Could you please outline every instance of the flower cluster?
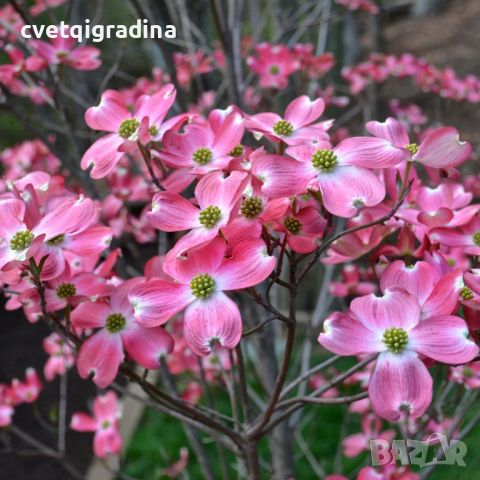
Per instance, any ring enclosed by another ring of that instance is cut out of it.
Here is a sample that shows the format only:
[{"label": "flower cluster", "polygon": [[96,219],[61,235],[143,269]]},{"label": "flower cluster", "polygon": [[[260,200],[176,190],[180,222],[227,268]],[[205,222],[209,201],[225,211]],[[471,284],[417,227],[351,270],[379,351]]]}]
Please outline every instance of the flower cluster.
[{"label": "flower cluster", "polygon": [[467,75],[464,79],[460,78],[452,68],[440,68],[436,67],[424,59],[416,57],[411,54],[403,54],[398,56],[390,54],[372,53],[366,61],[354,66],[343,67],[342,77],[349,82],[351,94],[357,94],[364,90],[370,83],[381,83],[392,77],[405,78],[410,77],[422,91],[434,93],[446,98],[458,101],[465,101],[475,104],[480,103],[480,79],[474,75]]},{"label": "flower cluster", "polygon": [[32,368],[27,368],[25,375],[25,381],[21,381],[18,379],[13,379],[9,385],[5,384],[0,384],[0,427],[5,427],[11,424],[15,408],[17,406],[24,403],[34,403],[37,399],[42,389],[42,385],[36,371]]}]

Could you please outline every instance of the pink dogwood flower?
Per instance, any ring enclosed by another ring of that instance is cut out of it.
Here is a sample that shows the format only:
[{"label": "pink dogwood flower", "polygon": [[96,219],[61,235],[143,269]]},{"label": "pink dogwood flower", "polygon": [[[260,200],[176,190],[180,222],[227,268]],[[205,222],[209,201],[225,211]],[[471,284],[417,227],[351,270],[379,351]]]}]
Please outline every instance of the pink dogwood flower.
[{"label": "pink dogwood flower", "polygon": [[162,231],[170,232],[175,231],[190,230],[190,232],[181,238],[167,254],[167,262],[174,261],[186,251],[206,244],[215,238],[220,230],[228,223],[232,209],[244,191],[247,183],[247,177],[245,173],[233,171],[227,178],[221,170],[204,176],[198,183],[195,189],[195,197],[198,203],[198,207],[188,200],[178,194],[169,192],[160,192],[153,197],[151,213],[150,211],[147,216],[152,225]]},{"label": "pink dogwood flower", "polygon": [[287,107],[283,118],[279,115],[275,113],[261,113],[247,117],[246,125],[248,129],[256,133],[264,135],[269,139],[275,142],[283,141],[288,145],[298,145],[311,142],[323,140],[329,140],[326,131],[332,122],[317,122],[318,118],[322,115],[325,107],[324,101],[321,98],[311,101],[309,97],[304,95],[297,98],[290,103]]},{"label": "pink dogwood flower", "polygon": [[268,254],[263,240],[247,240],[237,245],[229,258],[225,258],[226,244],[223,239],[217,238],[208,245],[208,249],[197,249],[190,251],[187,258],[163,265],[166,273],[174,279],[175,283],[157,279],[153,279],[134,287],[129,295],[129,299],[133,307],[135,317],[140,324],[149,327],[163,324],[176,314],[185,309],[184,336],[189,347],[198,355],[209,355],[216,344],[229,349],[234,348],[240,340],[242,329],[241,315],[237,305],[223,292],[247,288],[262,282],[273,271],[276,259]]},{"label": "pink dogwood flower", "polygon": [[247,59],[247,64],[251,70],[258,74],[260,78],[260,86],[263,88],[273,88],[281,90],[287,87],[288,83],[288,77],[300,68],[300,62],[295,56],[293,52],[283,45],[273,45],[266,43],[261,43],[255,46],[256,56],[249,56]]},{"label": "pink dogwood flower", "polygon": [[291,250],[304,254],[313,252],[319,245],[327,224],[326,220],[320,213],[317,208],[311,206],[307,206],[296,211],[292,207],[286,211],[281,221],[276,224],[274,229],[286,235],[286,241]]},{"label": "pink dogwood flower", "polygon": [[[172,84],[167,84],[152,96],[145,95],[140,97],[136,102],[133,114],[127,109],[123,97],[118,91],[108,90],[103,93],[99,105],[88,109],[85,115],[85,120],[88,126],[95,130],[110,132],[96,141],[85,153],[81,161],[81,168],[85,170],[93,165],[91,173],[92,178],[103,178],[113,170],[125,152],[131,152],[137,148],[137,141],[144,143],[154,140],[161,140],[165,131],[180,121],[178,117],[174,117],[166,122],[162,122],[175,100],[176,92]],[[184,114],[181,119],[185,118]]]},{"label": "pink dogwood flower", "polygon": [[76,47],[76,39],[72,37],[68,36],[57,35],[50,43],[42,40],[33,40],[30,42],[36,53],[51,65],[56,65],[63,64],[71,68],[79,70],[95,70],[102,64],[98,58],[101,52],[97,48],[89,46],[82,46]]},{"label": "pink dogwood flower", "polygon": [[45,338],[43,342],[44,351],[50,356],[44,366],[44,375],[47,381],[51,381],[58,375],[64,375],[68,368],[74,365],[75,361],[72,347],[67,343],[56,333],[53,333]]},{"label": "pink dogwood flower", "polygon": [[[0,268],[14,268],[27,260],[41,250],[49,247],[52,243],[55,244],[60,238],[63,242],[65,235],[72,234],[82,230],[91,220],[95,214],[94,203],[82,196],[61,196],[51,199],[47,208],[47,212],[42,216],[39,211],[39,207],[34,200],[35,194],[30,191],[25,192],[25,196],[33,200],[33,205],[27,205],[23,200],[10,196],[0,197],[0,216],[2,220],[0,227]],[[63,264],[59,273],[64,270]]]},{"label": "pink dogwood flower", "polygon": [[161,357],[171,351],[173,347],[173,339],[162,327],[146,328],[138,323],[134,318],[134,311],[128,300],[128,294],[137,285],[142,283],[143,278],[133,278],[119,285],[111,296],[108,303],[100,301],[96,302],[87,301],[82,303],[74,309],[71,315],[72,325],[77,328],[90,329],[100,329],[82,344],[77,357],[77,368],[81,377],[86,378],[92,375],[92,379],[99,387],[104,388],[112,383],[124,358],[124,349],[138,363],[149,370],[159,368]]},{"label": "pink dogwood flower", "polygon": [[362,432],[350,435],[344,438],[342,442],[343,452],[346,457],[354,457],[366,450],[370,450],[370,440],[383,439],[390,442],[395,438],[396,432],[392,429],[381,431],[382,423],[379,418],[372,414],[368,414],[363,417],[361,422]]},{"label": "pink dogwood flower", "polygon": [[[210,113],[206,122],[195,121],[185,126],[182,132],[171,130],[165,133],[163,140],[163,148],[158,152],[158,156],[168,165],[177,169],[176,175],[187,175],[188,182],[188,175],[204,175],[209,172],[225,169],[233,158],[233,150],[240,144],[244,134],[245,122],[239,113],[231,109],[225,110],[215,110]],[[193,179],[192,177],[188,184],[182,184],[182,188],[174,191],[182,191]]]},{"label": "pink dogwood flower", "polygon": [[384,122],[371,121],[366,124],[366,128],[371,134],[390,142],[392,146],[402,149],[406,149],[409,153],[409,161],[417,161],[428,167],[439,168],[445,169],[457,166],[466,161],[471,154],[472,148],[469,142],[460,141],[458,131],[451,127],[442,127],[434,130],[427,134],[420,144],[410,142],[407,131],[404,125],[396,119],[390,117]]},{"label": "pink dogwood flower", "polygon": [[370,398],[374,412],[381,417],[391,421],[397,421],[405,415],[414,418],[421,416],[429,406],[432,396],[432,379],[425,365],[419,355],[447,364],[461,364],[470,362],[478,354],[479,348],[474,342],[467,338],[468,330],[464,320],[452,315],[435,315],[421,320],[421,309],[417,300],[403,289],[394,287],[385,290],[383,296],[367,295],[353,300],[348,313],[334,312],[325,320],[324,329],[318,339],[321,345],[339,355],[379,354],[368,388]]},{"label": "pink dogwood flower", "polygon": [[95,432],[93,443],[93,447],[95,455],[100,458],[104,458],[109,454],[115,455],[121,452],[122,445],[122,439],[119,432],[119,419],[121,416],[121,412],[117,397],[113,391],[110,391],[105,394],[96,397],[93,404],[93,416],[86,413],[78,412],[72,415],[70,426],[73,430],[81,432]]},{"label": "pink dogwood flower", "polygon": [[334,215],[348,218],[357,215],[360,208],[378,205],[385,197],[385,186],[369,168],[385,168],[398,164],[405,156],[403,151],[389,145],[383,140],[367,137],[352,137],[341,142],[333,149],[329,142],[319,142],[315,145],[300,145],[287,147],[287,153],[294,159],[284,158],[273,154],[258,155],[251,172],[263,181],[262,192],[272,197],[280,197],[302,194],[308,189],[320,190],[324,207]]}]

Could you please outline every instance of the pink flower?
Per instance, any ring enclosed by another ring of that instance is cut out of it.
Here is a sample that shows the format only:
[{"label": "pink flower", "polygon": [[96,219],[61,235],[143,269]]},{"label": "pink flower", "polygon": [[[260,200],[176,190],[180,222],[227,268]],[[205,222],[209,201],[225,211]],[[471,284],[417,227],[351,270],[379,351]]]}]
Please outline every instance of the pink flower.
[{"label": "pink flower", "polygon": [[51,65],[55,65],[64,64],[74,69],[81,70],[93,70],[98,68],[102,64],[98,58],[101,52],[97,48],[89,46],[82,46],[75,48],[76,42],[75,38],[68,36],[65,38],[60,34],[50,42],[39,40],[31,40],[31,44],[37,54],[44,59]]},{"label": "pink flower", "polygon": [[258,155],[251,172],[263,181],[262,192],[272,197],[292,196],[302,194],[308,189],[319,190],[326,209],[334,215],[345,217],[354,217],[362,207],[378,205],[385,198],[385,186],[369,168],[386,168],[397,164],[405,158],[404,151],[388,144],[385,140],[372,137],[352,137],[341,142],[334,148],[326,140],[315,144],[291,146],[285,151],[294,160],[270,154]]},{"label": "pink flower", "polygon": [[457,166],[466,161],[471,154],[472,148],[470,143],[460,141],[458,131],[451,127],[442,127],[434,130],[427,135],[419,145],[410,142],[406,128],[396,119],[389,117],[384,123],[373,121],[366,123],[367,130],[373,135],[391,142],[391,145],[400,149],[406,149],[410,154],[410,160],[419,162],[429,167],[446,169]]},{"label": "pink flower", "polygon": [[379,418],[372,414],[368,414],[363,417],[361,422],[362,432],[345,437],[342,442],[343,452],[346,457],[354,457],[366,450],[370,450],[370,440],[380,439],[384,439],[390,442],[395,438],[396,432],[392,429],[381,432],[382,423]]},{"label": "pink flower", "polygon": [[[41,250],[48,253],[51,246],[64,242],[66,236],[75,234],[82,231],[94,218],[95,212],[93,201],[82,196],[60,196],[51,198],[46,208],[47,212],[42,217],[31,185],[23,194],[31,202],[28,206],[24,201],[14,197],[5,195],[0,198],[0,216],[2,220],[0,227],[0,268],[13,268],[24,262]],[[51,257],[46,260],[51,264],[56,265],[55,259]],[[63,272],[64,262],[60,267],[58,273]]]},{"label": "pink flower", "polygon": [[64,375],[68,368],[74,365],[75,362],[72,348],[56,333],[53,333],[43,340],[43,347],[45,351],[49,356],[49,357],[44,367],[44,375],[47,381],[52,381],[56,375]]},{"label": "pink flower", "polygon": [[280,90],[286,88],[288,84],[288,77],[300,68],[300,62],[295,56],[293,52],[283,45],[273,45],[266,43],[262,43],[255,46],[257,56],[249,56],[247,59],[247,65],[256,73],[260,76],[260,86],[263,88],[275,88]]},{"label": "pink flower", "polygon": [[304,254],[313,252],[320,244],[327,222],[320,213],[317,208],[311,206],[307,206],[296,211],[291,207],[286,211],[280,223],[278,222],[274,229],[286,235],[287,243],[291,250]]},{"label": "pink flower", "polygon": [[[128,109],[121,94],[113,90],[108,90],[103,93],[99,105],[88,109],[85,115],[85,120],[88,126],[95,130],[110,132],[96,141],[85,153],[81,161],[81,166],[84,170],[93,165],[91,173],[92,178],[103,178],[113,170],[125,152],[131,152],[137,148],[137,142],[147,143],[152,140],[161,140],[165,131],[180,121],[176,116],[165,123],[163,121],[175,99],[176,93],[173,85],[168,84],[152,96],[144,95],[137,100],[133,115]],[[185,118],[185,114],[181,118]]]},{"label": "pink flower", "polygon": [[14,80],[20,77],[25,72],[36,72],[46,68],[46,63],[41,57],[33,55],[26,58],[21,50],[11,45],[6,45],[5,50],[12,64],[6,64],[0,65],[0,82],[7,86]]},{"label": "pink flower", "polygon": [[119,454],[122,446],[122,440],[119,431],[119,419],[121,414],[116,394],[110,391],[103,395],[96,396],[93,406],[93,417],[85,413],[73,413],[70,426],[73,430],[81,432],[95,432],[93,446],[95,455],[100,458],[104,458],[109,454]]},{"label": "pink flower", "polygon": [[261,113],[248,117],[246,125],[248,129],[256,133],[264,135],[269,139],[276,142],[282,141],[289,145],[300,145],[306,143],[324,140],[329,140],[326,131],[331,122],[316,122],[323,112],[325,107],[324,102],[321,98],[311,101],[308,96],[303,95],[297,98],[290,103],[287,107],[283,118],[279,115],[275,113]]},{"label": "pink flower", "polygon": [[468,330],[463,319],[450,315],[436,315],[420,320],[421,308],[416,299],[404,290],[394,287],[386,290],[383,296],[367,295],[353,300],[348,313],[333,312],[325,321],[324,330],[317,339],[328,350],[341,355],[353,355],[379,353],[375,368],[371,377],[368,390],[374,412],[381,417],[391,421],[397,421],[404,415],[416,418],[423,414],[430,404],[432,395],[432,380],[419,355],[447,364],[469,363],[477,354],[479,350],[476,344],[467,338]]},{"label": "pink flower", "polygon": [[34,403],[37,399],[40,393],[42,388],[42,384],[35,369],[33,368],[27,368],[25,375],[25,383],[17,379],[13,379],[11,385],[12,390],[13,394],[14,404],[25,403]]},{"label": "pink flower", "polygon": [[124,357],[124,349],[138,363],[148,369],[160,368],[160,358],[171,351],[173,347],[173,339],[162,327],[146,328],[135,321],[133,307],[129,304],[127,295],[134,287],[142,282],[142,278],[134,278],[119,285],[109,299],[109,303],[88,301],[81,304],[72,311],[71,318],[72,325],[77,328],[90,329],[96,328],[100,329],[83,343],[78,354],[77,365],[80,376],[86,378],[93,374],[92,380],[103,389],[112,383],[117,373],[120,364]]},{"label": "pink flower", "polygon": [[198,355],[208,355],[217,343],[226,348],[232,349],[239,343],[242,331],[241,317],[237,305],[222,292],[224,291],[244,289],[260,283],[272,272],[275,265],[275,258],[267,254],[266,247],[262,240],[248,240],[236,245],[230,258],[225,258],[226,242],[219,237],[209,244],[208,249],[197,249],[190,251],[188,257],[165,265],[164,269],[175,281],[175,283],[154,279],[138,285],[129,293],[129,299],[134,309],[135,317],[141,324],[149,327],[163,324],[177,313],[185,309],[184,336],[189,347]]},{"label": "pink flower", "polygon": [[179,84],[182,88],[188,88],[194,76],[207,73],[212,71],[212,58],[206,56],[204,52],[200,50],[193,53],[187,53],[175,52],[173,55],[173,59],[177,80]]},{"label": "pink flower", "polygon": [[191,230],[176,243],[175,247],[168,252],[166,262],[175,261],[178,257],[183,256],[186,251],[206,244],[215,238],[220,230],[228,223],[232,209],[245,190],[247,179],[246,173],[233,171],[227,178],[221,170],[204,176],[198,183],[195,190],[195,195],[199,208],[188,200],[176,193],[164,192],[156,194],[153,198],[151,212],[147,216],[152,225],[162,231],[170,232],[174,231]]},{"label": "pink flower", "polygon": [[[204,175],[210,172],[226,168],[233,158],[232,152],[236,146],[240,144],[244,133],[244,121],[241,115],[230,108],[225,110],[215,110],[208,115],[208,120],[203,122],[196,121],[185,126],[181,133],[171,129],[164,136],[162,150],[158,152],[158,156],[168,165],[177,169],[183,175]],[[182,184],[182,188],[173,191],[182,191],[192,180],[187,178],[188,183]]]}]

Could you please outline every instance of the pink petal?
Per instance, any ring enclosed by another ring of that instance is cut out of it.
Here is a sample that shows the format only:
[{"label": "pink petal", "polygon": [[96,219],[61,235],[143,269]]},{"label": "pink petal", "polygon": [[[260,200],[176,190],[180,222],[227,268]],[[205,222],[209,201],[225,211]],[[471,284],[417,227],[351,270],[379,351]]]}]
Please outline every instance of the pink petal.
[{"label": "pink petal", "polygon": [[206,248],[196,248],[189,250],[188,255],[179,258],[172,261],[166,261],[164,264],[164,271],[173,278],[181,283],[189,284],[193,277],[200,273],[207,273],[215,277],[217,271],[223,260],[227,247],[224,239],[217,236],[213,241],[210,242]]},{"label": "pink petal", "polygon": [[104,388],[111,384],[117,375],[118,368],[124,357],[121,339],[119,335],[113,335],[102,329],[83,343],[79,351],[77,359],[77,367],[80,376],[85,379],[93,374],[93,381],[99,387]]},{"label": "pink petal", "polygon": [[239,343],[242,332],[242,323],[240,313],[236,304],[224,294],[221,292],[217,292],[209,298],[205,300],[200,299],[193,302],[185,311],[184,332],[184,336],[187,343],[191,350],[198,355],[202,356],[209,355],[217,342],[224,348],[232,349]]},{"label": "pink petal", "polygon": [[93,412],[96,418],[100,420],[107,419],[113,420],[117,418],[118,414],[117,396],[114,391],[109,391],[103,395],[97,396],[93,404]]},{"label": "pink petal", "polygon": [[409,330],[419,323],[420,315],[420,307],[417,300],[412,296],[406,292],[395,287],[392,287],[385,290],[384,295],[380,297],[372,294],[354,299],[351,303],[350,307],[352,311],[362,324],[373,331],[378,330],[383,334],[384,330],[394,327]]},{"label": "pink petal", "polygon": [[72,415],[70,426],[73,430],[81,432],[91,432],[96,431],[98,423],[96,419],[89,415],[85,413],[76,413]]},{"label": "pink petal", "polygon": [[235,246],[231,256],[222,263],[215,274],[215,279],[218,280],[218,288],[221,290],[237,290],[256,285],[264,280],[268,277],[275,267],[276,261],[275,257],[268,255],[267,249],[263,240],[258,239],[256,240],[247,240]]},{"label": "pink petal", "polygon": [[97,213],[94,202],[90,199],[83,196],[66,198],[62,203],[44,216],[33,230],[36,235],[44,234],[46,242],[61,234],[75,234],[84,230],[96,220]]},{"label": "pink petal", "polygon": [[426,367],[416,354],[408,350],[401,354],[396,354],[387,352],[380,354],[370,380],[368,391],[374,412],[381,417],[390,421],[397,421],[408,413],[408,418],[417,418],[423,414],[431,403],[432,395],[432,379]]},{"label": "pink petal", "polygon": [[152,279],[134,287],[128,296],[130,302],[135,312],[135,319],[142,325],[146,327],[152,327],[164,324],[173,316],[182,310],[195,298],[191,292],[190,287],[187,285],[172,283],[156,279]]},{"label": "pink petal", "polygon": [[327,210],[335,215],[348,218],[357,215],[359,209],[363,206],[374,206],[380,203],[385,197],[385,187],[375,174],[364,168],[349,166],[344,166],[336,168],[335,172],[320,174],[318,179],[323,196],[324,205]]},{"label": "pink petal", "polygon": [[96,225],[72,237],[67,237],[62,245],[62,247],[70,250],[80,256],[84,256],[86,257],[99,254],[105,250],[110,245],[112,238],[112,230],[110,227],[106,227],[102,225]]},{"label": "pink petal", "polygon": [[463,274],[462,270],[458,269],[445,275],[436,284],[432,292],[426,300],[422,309],[422,318],[426,318],[439,315],[448,315],[453,312],[458,302],[458,292],[460,288],[462,275]]},{"label": "pink petal", "polygon": [[110,313],[112,313],[110,306],[105,303],[88,301],[79,304],[71,313],[71,321],[73,326],[77,328],[87,329],[104,327],[106,319]]},{"label": "pink petal", "polygon": [[472,148],[470,143],[460,141],[458,131],[450,127],[443,127],[437,129],[426,136],[420,145],[419,150],[413,158],[425,165],[436,168],[452,168],[466,161],[471,154]]},{"label": "pink petal", "polygon": [[385,350],[385,346],[382,341],[383,332],[371,329],[364,325],[351,315],[338,312],[334,312],[323,322],[323,329],[318,338],[319,343],[325,348],[339,355],[355,355],[367,353],[376,353]]},{"label": "pink petal", "polygon": [[365,125],[368,132],[377,137],[387,140],[396,147],[401,148],[405,148],[410,143],[407,131],[403,124],[394,118],[388,117],[385,122],[370,121]]},{"label": "pink petal", "polygon": [[97,457],[101,458],[105,458],[109,454],[116,454],[120,453],[122,445],[122,440],[120,435],[116,429],[111,428],[107,430],[100,430],[95,434],[94,441],[94,452]]},{"label": "pink petal", "polygon": [[168,232],[187,230],[197,227],[201,227],[199,220],[200,210],[189,201],[183,197],[177,194],[168,192],[161,192],[154,196],[152,202],[152,210],[147,213],[147,218],[153,226],[160,230]]},{"label": "pink petal", "polygon": [[352,137],[344,140],[336,146],[334,150],[342,164],[349,165],[353,165],[372,169],[392,167],[409,158],[410,154],[407,150],[393,146],[389,141],[375,137]]},{"label": "pink petal", "polygon": [[465,234],[453,229],[440,227],[430,231],[428,236],[429,236],[431,240],[447,246],[454,247],[461,247],[474,246],[472,235]]},{"label": "pink petal", "polygon": [[311,124],[321,116],[324,110],[325,106],[323,99],[319,98],[313,101],[312,102],[308,96],[303,95],[292,101],[286,108],[284,117],[286,121],[292,123],[294,130]]},{"label": "pink petal", "polygon": [[440,227],[448,224],[454,217],[454,212],[448,208],[443,207],[434,212],[420,212],[418,215],[418,221],[422,223],[430,228]]},{"label": "pink petal", "polygon": [[215,139],[212,148],[216,153],[218,155],[226,155],[237,145],[241,143],[245,129],[245,121],[239,113],[235,112],[230,114],[223,124],[221,129]]},{"label": "pink petal", "polygon": [[123,153],[118,151],[119,146],[123,143],[123,139],[116,134],[108,134],[95,141],[84,154],[81,161],[81,168],[85,170],[92,166],[93,166],[90,174],[93,179],[98,179],[103,178],[109,174],[115,167],[122,157]]},{"label": "pink petal", "polygon": [[173,351],[174,342],[173,338],[161,327],[145,328],[133,322],[132,325],[121,334],[124,347],[133,360],[145,368],[150,369],[160,368],[160,358]]},{"label": "pink petal", "polygon": [[124,98],[119,92],[112,90],[106,90],[102,95],[99,105],[88,109],[85,114],[85,120],[87,124],[91,129],[117,133],[121,123],[125,120],[131,118],[131,113],[124,107]]},{"label": "pink petal", "polygon": [[286,197],[304,193],[310,181],[315,177],[316,173],[313,167],[310,163],[304,163],[293,160],[287,159],[278,155],[268,154],[257,156],[254,162],[252,172],[257,178],[263,182],[262,188],[262,192],[266,195],[273,198]]},{"label": "pink petal", "polygon": [[381,276],[380,283],[381,288],[384,292],[387,288],[396,286],[401,287],[417,299],[420,305],[424,304],[426,299],[432,291],[435,282],[438,276],[434,268],[426,262],[420,261],[411,266],[407,266],[403,261],[397,260],[388,266]]},{"label": "pink petal", "polygon": [[[195,195],[201,209],[207,208],[209,206],[220,206],[224,215],[228,215],[233,204],[236,203],[245,190],[247,183],[247,174],[243,172],[233,171],[227,178],[223,172],[219,171],[208,174],[199,181],[195,190]],[[229,218],[223,218],[223,223],[227,222]]]},{"label": "pink petal", "polygon": [[148,116],[152,125],[162,122],[175,100],[176,94],[176,90],[172,84],[167,84],[161,88],[158,92],[151,96],[146,95],[146,96],[140,98],[135,108],[135,115],[141,120],[144,116]]},{"label": "pink petal", "polygon": [[419,323],[414,329],[409,332],[409,347],[424,355],[437,361],[449,364],[461,364],[469,362],[478,354],[479,350],[478,346],[468,338],[468,329],[466,323],[460,317],[449,315],[441,315],[428,318]]}]

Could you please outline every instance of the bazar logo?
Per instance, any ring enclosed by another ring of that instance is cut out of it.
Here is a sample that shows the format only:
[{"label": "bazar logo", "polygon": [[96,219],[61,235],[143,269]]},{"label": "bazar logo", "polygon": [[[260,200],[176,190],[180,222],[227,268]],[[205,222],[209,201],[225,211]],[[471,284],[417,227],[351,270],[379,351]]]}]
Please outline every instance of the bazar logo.
[{"label": "bazar logo", "polygon": [[449,443],[446,435],[439,433],[433,433],[425,440],[416,440],[412,439],[388,441],[384,439],[380,439],[370,440],[370,446],[372,466],[382,466],[398,462],[402,465],[415,465],[421,467],[432,465],[457,465],[462,467],[466,466],[464,459],[467,453],[467,447],[465,443],[456,439],[452,439]]}]

